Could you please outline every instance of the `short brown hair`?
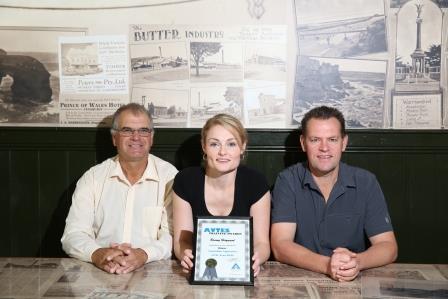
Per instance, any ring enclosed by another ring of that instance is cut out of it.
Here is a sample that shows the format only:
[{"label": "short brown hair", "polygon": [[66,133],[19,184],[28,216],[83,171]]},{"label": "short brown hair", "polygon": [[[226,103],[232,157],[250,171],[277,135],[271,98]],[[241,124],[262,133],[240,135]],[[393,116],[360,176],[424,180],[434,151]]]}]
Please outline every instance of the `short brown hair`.
[{"label": "short brown hair", "polygon": [[318,119],[325,120],[329,119],[333,117],[339,121],[340,125],[340,132],[342,137],[346,136],[345,125],[345,120],[343,114],[337,109],[332,107],[324,106],[319,106],[308,111],[304,116],[301,121],[301,134],[305,136],[308,122],[312,119]]}]

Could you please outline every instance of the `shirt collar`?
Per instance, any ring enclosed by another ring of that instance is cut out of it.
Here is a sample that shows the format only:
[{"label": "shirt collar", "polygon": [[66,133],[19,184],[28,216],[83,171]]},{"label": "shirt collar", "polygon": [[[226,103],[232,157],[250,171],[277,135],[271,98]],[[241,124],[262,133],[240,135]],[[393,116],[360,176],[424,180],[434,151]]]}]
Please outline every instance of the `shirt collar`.
[{"label": "shirt collar", "polygon": [[[339,169],[338,178],[336,184],[337,185],[347,187],[356,187],[356,183],[354,173],[352,168],[351,168],[346,164],[340,161],[339,165]],[[304,162],[303,165],[304,171],[303,186],[308,185],[314,189],[318,189],[318,188],[313,178],[307,162]]]},{"label": "shirt collar", "polygon": [[304,173],[303,182],[303,186],[307,185],[315,189],[319,189],[318,188],[313,178],[310,170],[308,166],[308,162],[306,161],[307,162],[303,162],[302,167],[303,165]]},{"label": "shirt collar", "polygon": [[[155,163],[155,162],[151,154],[149,154],[148,157],[148,161],[147,166],[143,174],[141,179],[138,181],[149,180],[158,181],[160,180]],[[121,180],[123,181],[127,181],[127,179],[123,172],[123,171],[119,162],[118,154],[113,158],[114,164],[110,171],[110,177],[117,177]]]},{"label": "shirt collar", "polygon": [[355,175],[354,174],[353,168],[350,167],[346,164],[342,162],[339,163],[339,168],[338,179],[337,184],[348,187],[356,187]]}]

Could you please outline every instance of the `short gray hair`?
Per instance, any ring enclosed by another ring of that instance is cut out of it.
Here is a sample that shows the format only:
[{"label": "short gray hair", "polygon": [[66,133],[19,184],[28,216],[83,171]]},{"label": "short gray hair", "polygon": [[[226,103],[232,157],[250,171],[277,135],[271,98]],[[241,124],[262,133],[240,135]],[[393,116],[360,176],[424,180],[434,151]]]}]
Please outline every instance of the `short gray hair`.
[{"label": "short gray hair", "polygon": [[131,103],[124,105],[117,109],[117,110],[114,114],[112,120],[112,125],[110,130],[111,134],[112,134],[119,129],[118,126],[118,120],[123,111],[129,111],[134,115],[143,114],[147,116],[149,120],[149,127],[153,132],[154,130],[154,126],[152,117],[148,110],[142,105],[135,103]]}]

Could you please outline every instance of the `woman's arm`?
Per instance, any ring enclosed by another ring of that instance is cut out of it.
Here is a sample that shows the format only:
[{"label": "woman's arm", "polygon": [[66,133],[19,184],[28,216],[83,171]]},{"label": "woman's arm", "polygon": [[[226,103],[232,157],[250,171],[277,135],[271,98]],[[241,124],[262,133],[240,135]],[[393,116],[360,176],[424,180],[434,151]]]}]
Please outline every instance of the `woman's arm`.
[{"label": "woman's arm", "polygon": [[177,259],[181,261],[181,265],[188,270],[193,266],[192,261],[193,257],[192,252],[193,223],[192,211],[190,204],[181,198],[173,191],[173,223],[174,237],[173,235],[174,252],[177,258]]},{"label": "woman's arm", "polygon": [[253,218],[253,222],[254,252],[254,274],[257,275],[259,271],[260,266],[269,258],[270,254],[269,230],[270,224],[270,208],[271,200],[270,193],[268,190],[256,203],[252,205],[250,210],[250,214]]}]

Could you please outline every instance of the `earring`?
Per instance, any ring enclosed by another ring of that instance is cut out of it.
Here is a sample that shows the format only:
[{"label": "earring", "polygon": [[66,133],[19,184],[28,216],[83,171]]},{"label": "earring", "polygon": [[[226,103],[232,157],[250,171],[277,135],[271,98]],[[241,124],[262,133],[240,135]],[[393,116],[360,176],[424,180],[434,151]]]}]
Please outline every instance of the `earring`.
[{"label": "earring", "polygon": [[240,155],[240,159],[243,160],[245,159],[245,152],[244,152]]},{"label": "earring", "polygon": [[202,157],[205,162],[207,160],[207,156],[204,152],[202,156]]}]

